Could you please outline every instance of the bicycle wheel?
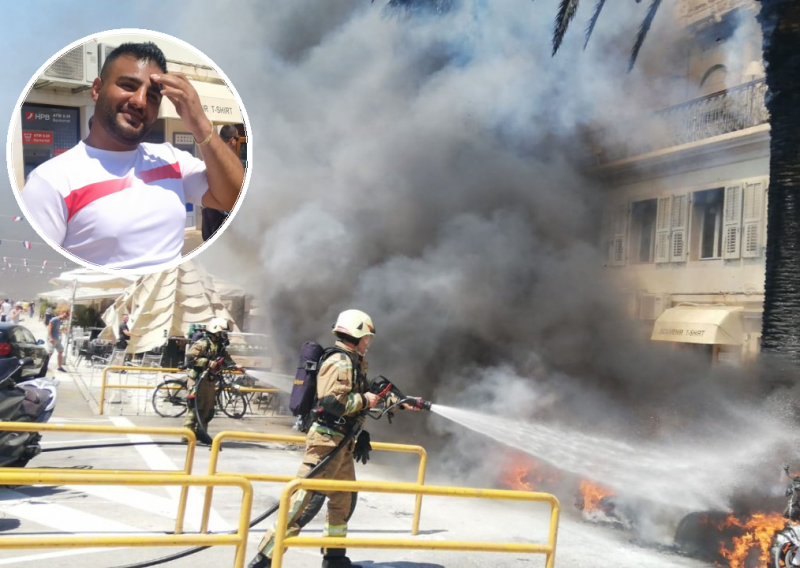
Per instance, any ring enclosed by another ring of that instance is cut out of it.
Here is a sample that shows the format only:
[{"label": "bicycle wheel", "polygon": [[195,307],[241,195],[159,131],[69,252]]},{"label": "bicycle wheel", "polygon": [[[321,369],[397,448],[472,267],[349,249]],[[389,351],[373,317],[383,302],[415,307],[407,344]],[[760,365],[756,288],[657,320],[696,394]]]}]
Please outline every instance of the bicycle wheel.
[{"label": "bicycle wheel", "polygon": [[227,416],[231,418],[238,419],[243,418],[247,410],[247,400],[244,394],[240,392],[231,385],[228,384],[221,387],[217,394],[217,405],[223,412]]},{"label": "bicycle wheel", "polygon": [[186,381],[180,380],[167,380],[158,385],[153,393],[152,404],[155,411],[159,416],[166,417],[178,417],[183,415],[187,410],[188,390]]}]

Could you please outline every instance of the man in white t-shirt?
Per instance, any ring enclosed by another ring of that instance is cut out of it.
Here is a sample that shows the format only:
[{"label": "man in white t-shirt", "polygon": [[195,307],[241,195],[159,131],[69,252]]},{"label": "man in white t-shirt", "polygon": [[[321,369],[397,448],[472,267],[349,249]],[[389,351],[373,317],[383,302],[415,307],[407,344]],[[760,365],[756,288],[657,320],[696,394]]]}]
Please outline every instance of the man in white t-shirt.
[{"label": "man in white t-shirt", "polygon": [[[21,194],[33,226],[67,251],[89,262],[109,268],[150,269],[180,258],[183,245],[187,202],[222,210],[232,210],[243,184],[244,170],[240,160],[227,148],[205,115],[197,91],[181,73],[167,73],[165,57],[156,44],[148,43],[124,43],[109,54],[91,90],[96,106],[89,136],[72,149],[44,163],[32,172]],[[168,98],[199,146],[203,161],[168,144],[142,143],[157,119],[162,96]]]},{"label": "man in white t-shirt", "polygon": [[5,322],[10,321],[10,316],[12,307],[8,299],[4,299],[3,303],[0,306],[1,310],[0,317],[0,321]]}]

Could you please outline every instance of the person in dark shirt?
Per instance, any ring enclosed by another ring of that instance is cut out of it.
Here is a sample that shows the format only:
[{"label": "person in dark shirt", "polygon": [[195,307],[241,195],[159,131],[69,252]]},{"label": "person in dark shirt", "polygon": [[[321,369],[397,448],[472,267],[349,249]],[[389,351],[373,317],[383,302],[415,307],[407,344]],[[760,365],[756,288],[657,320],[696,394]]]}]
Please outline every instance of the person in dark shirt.
[{"label": "person in dark shirt", "polygon": [[128,343],[131,336],[128,325],[129,315],[125,313],[122,318],[122,322],[119,326],[118,343],[117,341],[116,348],[119,349],[127,349]]},{"label": "person in dark shirt", "polygon": [[[204,242],[210,238],[221,226],[227,218],[228,212],[207,207],[203,207],[201,215],[202,219],[202,226],[201,228],[202,238]],[[238,130],[235,126],[228,124],[222,127],[219,133],[220,137],[231,150],[236,154],[236,149],[239,138]]]},{"label": "person in dark shirt", "polygon": [[58,354],[58,366],[57,370],[60,372],[67,372],[63,365],[63,356],[64,348],[61,339],[61,328],[63,323],[66,322],[69,314],[67,311],[62,311],[58,317],[51,319],[48,325],[48,341],[50,346],[50,354],[55,350]]}]

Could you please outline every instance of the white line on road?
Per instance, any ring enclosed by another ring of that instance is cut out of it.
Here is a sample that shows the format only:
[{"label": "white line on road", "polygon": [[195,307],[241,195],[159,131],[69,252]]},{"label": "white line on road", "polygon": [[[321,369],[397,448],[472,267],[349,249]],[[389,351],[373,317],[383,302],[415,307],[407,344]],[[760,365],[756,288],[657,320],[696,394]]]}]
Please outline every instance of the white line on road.
[{"label": "white line on road", "polygon": [[177,502],[145,491],[122,486],[64,486],[71,490],[101,498],[114,503],[123,505],[174,520],[177,513]]},{"label": "white line on road", "polygon": [[[134,446],[145,461],[151,470],[165,470],[178,471],[179,469],[168,455],[159,446],[145,445]],[[199,529],[200,520],[202,515],[205,491],[201,488],[190,488],[187,504],[185,522],[187,528]],[[209,530],[232,530],[236,526],[227,522],[212,509],[209,519]],[[130,420],[121,416],[109,417],[116,426],[136,426]],[[179,500],[180,488],[175,486],[170,486],[165,488],[176,504]],[[131,434],[127,437],[133,442],[147,442],[152,441],[151,436]]]},{"label": "white line on road", "polygon": [[75,549],[22,556],[0,560],[0,565],[18,565],[24,562],[31,562],[43,560],[50,560],[55,558],[59,558],[84,554],[121,550],[121,548],[81,548]]},{"label": "white line on road", "polygon": [[66,423],[64,424],[74,423],[78,424],[85,423],[108,423],[108,418],[70,418],[54,416],[50,418],[48,422],[53,423]]},{"label": "white line on road", "polygon": [[8,518],[22,518],[53,529],[70,534],[82,533],[135,532],[136,528],[117,521],[50,502],[50,497],[35,497],[10,489],[5,489],[0,492],[0,509]]},{"label": "white line on road", "polygon": [[128,441],[127,437],[123,438],[113,438],[87,439],[66,440],[50,441],[44,441],[40,442],[41,445],[64,444],[71,444],[82,443],[80,444],[99,442],[113,442]]}]

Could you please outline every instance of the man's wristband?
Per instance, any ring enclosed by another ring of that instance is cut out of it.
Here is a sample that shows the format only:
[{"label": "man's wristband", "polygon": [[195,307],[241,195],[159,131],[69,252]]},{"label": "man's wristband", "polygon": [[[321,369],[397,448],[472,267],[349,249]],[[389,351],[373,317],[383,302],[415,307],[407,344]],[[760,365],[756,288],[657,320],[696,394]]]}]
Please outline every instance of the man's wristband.
[{"label": "man's wristband", "polygon": [[209,123],[211,124],[211,131],[209,135],[201,142],[197,141],[195,137],[195,142],[200,146],[204,146],[209,144],[213,135],[214,131],[213,124]]}]

